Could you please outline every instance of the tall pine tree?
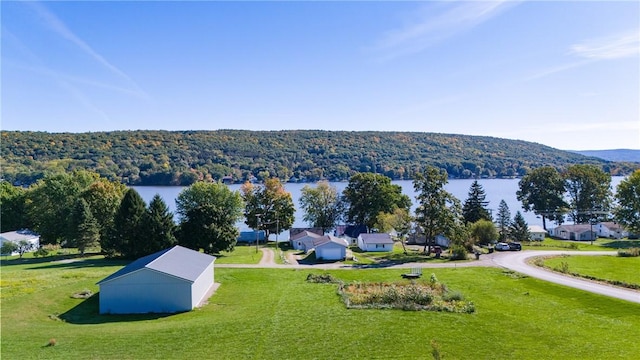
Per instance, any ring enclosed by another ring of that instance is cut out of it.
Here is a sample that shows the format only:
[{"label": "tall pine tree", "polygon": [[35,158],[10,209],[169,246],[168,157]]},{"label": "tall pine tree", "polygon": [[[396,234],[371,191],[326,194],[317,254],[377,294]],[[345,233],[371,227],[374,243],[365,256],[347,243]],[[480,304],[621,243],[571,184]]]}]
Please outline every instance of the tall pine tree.
[{"label": "tall pine tree", "polygon": [[134,258],[145,252],[140,248],[141,246],[143,237],[148,235],[143,233],[142,224],[146,211],[146,206],[144,201],[136,190],[130,188],[127,190],[115,216],[112,234],[109,238],[109,243],[103,245],[103,251],[110,255],[114,255],[119,254],[124,257]]},{"label": "tall pine tree", "polygon": [[499,204],[496,222],[497,222],[499,234],[500,241],[505,241],[509,234],[511,222],[511,215],[510,210],[505,200],[501,200],[500,204]]},{"label": "tall pine tree", "polygon": [[154,253],[161,250],[168,248],[176,244],[176,240],[174,232],[176,227],[173,219],[173,215],[169,210],[166,204],[158,193],[156,194],[151,201],[145,214],[142,226],[144,237],[140,239],[141,243],[141,254],[142,256]]},{"label": "tall pine tree", "polygon": [[488,209],[486,208],[489,203],[486,199],[486,195],[482,186],[475,180],[472,184],[469,191],[467,200],[464,203],[462,211],[465,223],[474,223],[480,220],[487,220],[491,221],[492,219],[491,215]]},{"label": "tall pine tree", "polygon": [[530,241],[530,233],[528,229],[528,225],[525,220],[520,211],[517,212],[512,223],[511,228],[510,234],[512,239],[516,241]]},{"label": "tall pine tree", "polygon": [[100,236],[100,225],[93,215],[88,203],[82,198],[77,199],[72,216],[72,241],[74,246],[78,248],[81,256],[83,256],[87,248],[95,246],[99,244]]}]

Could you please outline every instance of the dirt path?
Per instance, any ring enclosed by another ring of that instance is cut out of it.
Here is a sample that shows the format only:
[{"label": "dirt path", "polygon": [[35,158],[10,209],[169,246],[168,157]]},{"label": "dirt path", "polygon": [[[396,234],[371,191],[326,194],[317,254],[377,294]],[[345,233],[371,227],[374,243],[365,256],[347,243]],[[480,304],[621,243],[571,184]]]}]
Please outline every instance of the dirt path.
[{"label": "dirt path", "polygon": [[260,250],[262,251],[263,255],[258,265],[262,266],[263,267],[270,267],[276,265],[275,260],[275,255],[273,250],[269,248],[261,248]]}]

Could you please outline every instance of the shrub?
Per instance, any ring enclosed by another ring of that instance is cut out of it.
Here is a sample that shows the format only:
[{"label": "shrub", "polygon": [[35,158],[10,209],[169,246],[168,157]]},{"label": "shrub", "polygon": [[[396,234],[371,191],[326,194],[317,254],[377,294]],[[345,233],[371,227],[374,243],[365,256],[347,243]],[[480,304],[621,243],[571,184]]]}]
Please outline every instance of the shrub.
[{"label": "shrub", "polygon": [[631,248],[627,249],[623,249],[618,251],[618,256],[621,257],[639,257],[640,255],[640,248]]},{"label": "shrub", "polygon": [[317,275],[313,274],[309,274],[307,277],[307,282],[316,283],[338,283],[341,281],[328,274],[323,274]]},{"label": "shrub", "polygon": [[451,256],[450,260],[466,260],[467,256],[467,250],[464,246],[458,245],[454,245],[450,248]]}]

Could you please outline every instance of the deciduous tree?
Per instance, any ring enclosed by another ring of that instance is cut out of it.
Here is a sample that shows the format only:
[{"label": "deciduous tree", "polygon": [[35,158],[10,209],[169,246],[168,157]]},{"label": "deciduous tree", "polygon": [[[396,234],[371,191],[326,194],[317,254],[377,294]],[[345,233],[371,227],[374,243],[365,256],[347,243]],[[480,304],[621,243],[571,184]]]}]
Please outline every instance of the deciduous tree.
[{"label": "deciduous tree", "polygon": [[0,183],[0,232],[12,231],[29,227],[29,223],[25,208],[26,192],[23,188],[15,186],[6,181],[2,180]]},{"label": "deciduous tree", "polygon": [[481,244],[486,245],[490,243],[498,238],[498,232],[494,224],[488,220],[482,219],[470,225],[470,235],[477,243]]},{"label": "deciduous tree", "polygon": [[463,221],[460,203],[458,199],[444,189],[444,185],[448,182],[446,172],[433,167],[429,166],[421,173],[417,173],[413,182],[414,188],[417,193],[418,206],[415,211],[417,224],[423,228],[426,237],[425,252],[430,253],[431,247],[434,243],[435,236],[442,234],[453,241],[463,241],[460,237],[462,233]]},{"label": "deciduous tree", "polygon": [[265,181],[263,185],[257,185],[246,182],[241,188],[242,197],[245,203],[245,223],[251,228],[261,230],[265,230],[267,238],[272,233],[279,233],[280,231],[290,229],[294,221],[294,217],[295,209],[291,195],[284,187],[278,178],[270,178]]},{"label": "deciduous tree", "polygon": [[377,217],[381,212],[388,213],[393,213],[397,208],[410,210],[411,204],[410,198],[402,193],[402,188],[398,185],[392,184],[390,178],[381,174],[365,173],[358,173],[350,178],[349,182],[343,193],[343,198],[347,207],[346,216],[346,221],[352,224],[361,225],[365,225],[370,229],[374,227]]},{"label": "deciduous tree", "polygon": [[27,192],[27,211],[35,229],[40,235],[41,243],[59,244],[63,241],[72,237],[73,229],[70,215],[81,192],[98,179],[100,175],[86,171],[75,171],[70,174],[58,174],[46,177],[40,181]]},{"label": "deciduous tree", "polygon": [[621,181],[617,186],[615,196],[617,203],[614,209],[614,215],[616,220],[628,230],[635,234],[640,234],[640,170],[637,170],[627,178]]},{"label": "deciduous tree", "polygon": [[304,186],[301,191],[300,203],[301,207],[304,211],[304,215],[303,220],[309,223],[313,227],[321,228],[324,233],[335,228],[336,224],[342,216],[344,208],[340,195],[336,187],[331,185],[326,181],[319,181],[316,187]]},{"label": "deciduous tree", "polygon": [[593,220],[602,220],[606,219],[610,209],[611,199],[611,176],[599,168],[593,165],[589,165],[580,164],[568,167],[565,177],[566,181],[566,187],[570,201],[570,210],[569,217],[576,223],[587,223]]},{"label": "deciduous tree", "polygon": [[387,233],[393,230],[395,231],[405,253],[407,253],[405,246],[404,240],[411,230],[413,221],[412,217],[407,209],[397,208],[392,214],[386,213],[379,213],[375,226],[378,230],[378,231]]},{"label": "deciduous tree", "polygon": [[519,182],[519,189],[516,194],[525,211],[532,211],[537,215],[542,216],[543,227],[546,231],[546,218],[561,224],[565,212],[568,206],[564,199],[565,187],[564,179],[556,169],[549,166],[535,169],[525,175]]},{"label": "deciduous tree", "polygon": [[232,251],[235,246],[239,232],[235,225],[240,219],[242,215],[243,203],[242,198],[239,192],[230,190],[227,186],[221,183],[213,183],[197,182],[181,192],[176,200],[177,209],[180,219],[177,240],[182,245],[197,250],[203,249],[207,253],[215,254],[221,251]]}]

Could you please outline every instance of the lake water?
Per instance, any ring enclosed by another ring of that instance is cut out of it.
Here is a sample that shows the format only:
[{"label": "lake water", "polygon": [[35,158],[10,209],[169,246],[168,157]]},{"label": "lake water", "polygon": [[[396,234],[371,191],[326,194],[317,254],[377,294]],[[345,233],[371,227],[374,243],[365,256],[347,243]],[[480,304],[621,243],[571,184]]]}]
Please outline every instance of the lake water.
[{"label": "lake water", "polygon": [[[519,210],[529,225],[542,225],[542,221],[531,212],[525,212],[516,197],[519,179],[478,179],[486,194],[486,201],[489,201],[488,208],[492,210],[494,217],[497,213],[497,209],[501,200],[505,200],[509,207],[512,218]],[[173,213],[176,209],[175,200],[179,194],[185,187],[175,186],[134,186],[134,188],[148,204],[155,194],[159,194]],[[293,227],[309,227],[303,220],[303,211],[299,209],[299,201],[301,194],[301,190],[305,185],[314,186],[316,184],[292,183],[285,183],[285,189],[290,192],[296,209]],[[445,185],[445,189],[459,199],[462,203],[467,199],[470,186],[474,179],[452,179]],[[410,179],[401,181],[392,181],[393,184],[400,185],[404,194],[408,195],[413,202],[412,211],[416,206],[416,193],[413,188],[413,183]],[[330,182],[340,192],[347,186],[349,182]],[[612,177],[612,188],[614,192],[616,187],[624,177]],[[237,225],[241,231],[251,230],[241,221]],[[232,184],[228,187],[234,191],[240,189],[241,184]],[[288,232],[283,232],[279,238],[284,238],[288,237]],[[551,222],[546,224],[550,226]]]}]

